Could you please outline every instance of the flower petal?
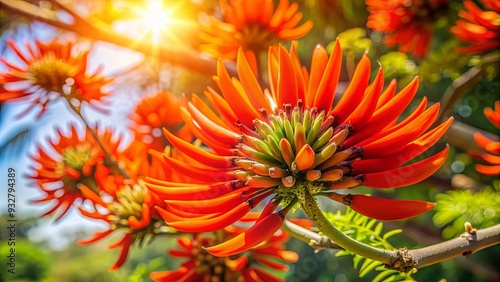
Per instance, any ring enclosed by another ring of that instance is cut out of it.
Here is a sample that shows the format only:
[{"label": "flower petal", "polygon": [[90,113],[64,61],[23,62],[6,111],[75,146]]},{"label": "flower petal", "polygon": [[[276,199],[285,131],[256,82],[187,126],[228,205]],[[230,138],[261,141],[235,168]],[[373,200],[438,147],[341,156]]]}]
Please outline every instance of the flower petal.
[{"label": "flower petal", "polygon": [[214,256],[223,257],[229,256],[240,253],[253,248],[271,236],[282,226],[284,218],[278,213],[273,213],[255,223],[254,225],[244,232],[229,240],[215,246],[206,248],[206,250]]},{"label": "flower petal", "polygon": [[442,151],[428,158],[410,165],[382,172],[365,174],[365,178],[364,185],[374,188],[396,188],[411,185],[424,180],[438,170],[446,160],[449,150],[448,144]]}]

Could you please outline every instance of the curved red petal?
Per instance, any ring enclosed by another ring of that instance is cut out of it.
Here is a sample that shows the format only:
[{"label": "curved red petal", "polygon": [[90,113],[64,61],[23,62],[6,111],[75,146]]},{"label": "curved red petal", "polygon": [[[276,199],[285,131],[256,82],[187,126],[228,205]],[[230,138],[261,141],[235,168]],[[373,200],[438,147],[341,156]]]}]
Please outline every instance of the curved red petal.
[{"label": "curved red petal", "polygon": [[364,185],[374,188],[396,188],[411,185],[424,180],[438,170],[446,160],[449,150],[448,144],[442,151],[428,158],[410,165],[382,172],[374,173],[369,173],[364,175],[365,178]]},{"label": "curved red petal", "polygon": [[363,195],[353,195],[350,207],[355,211],[361,214],[374,219],[387,221],[396,220],[401,220],[417,216],[427,212],[433,208],[436,204],[430,202],[415,200],[396,200],[379,198]]},{"label": "curved red petal", "polygon": [[208,252],[216,256],[221,257],[229,256],[243,252],[256,246],[274,234],[282,225],[284,220],[281,214],[277,213],[273,213],[257,222],[246,231],[227,241],[218,245],[206,248]]}]

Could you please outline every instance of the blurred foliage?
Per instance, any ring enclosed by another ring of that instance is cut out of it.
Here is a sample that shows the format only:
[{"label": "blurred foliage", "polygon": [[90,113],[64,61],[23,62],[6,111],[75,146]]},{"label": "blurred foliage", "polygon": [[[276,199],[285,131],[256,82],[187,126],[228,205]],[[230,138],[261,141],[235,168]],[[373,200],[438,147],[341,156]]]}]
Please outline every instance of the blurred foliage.
[{"label": "blurred foliage", "polygon": [[[132,247],[127,261],[123,267],[114,272],[109,272],[108,269],[114,262],[118,255],[118,251],[110,252],[107,246],[112,242],[118,238],[113,237],[89,246],[81,246],[73,245],[63,250],[50,253],[53,267],[48,270],[48,278],[43,282],[57,282],[61,281],[76,282],[92,282],[96,281],[109,282],[133,282],[150,281],[149,276],[149,272],[176,268],[178,265],[178,260],[167,255],[167,250],[173,247],[176,242],[173,238],[164,238],[152,241],[150,244],[140,247],[135,244]],[[90,234],[82,234],[85,239]]]},{"label": "blurred foliage", "polygon": [[317,24],[323,26],[330,26],[338,32],[346,29],[365,25],[366,19],[368,13],[366,10],[364,0],[302,0],[312,11],[317,16],[314,18]]},{"label": "blurred foliage", "polygon": [[453,190],[442,193],[436,196],[437,203],[436,208],[436,212],[433,218],[434,223],[439,227],[445,227],[442,233],[445,239],[453,238],[460,234],[464,233],[464,222],[470,222],[474,228],[483,228],[492,226],[499,223],[500,215],[500,180],[495,180],[492,185],[478,192],[474,193],[469,190]]},{"label": "blurred foliage", "polygon": [[[418,73],[418,68],[414,61],[409,58],[407,54],[400,52],[392,51],[379,57],[379,61],[384,71],[384,76],[391,79],[393,78],[402,79],[408,78],[409,76],[413,77]],[[405,84],[408,82],[407,80]]]},{"label": "blurred foliage", "polygon": [[[8,240],[1,240],[0,257],[2,258],[0,266],[0,281],[19,282],[33,282],[42,281],[49,276],[48,272],[49,268],[52,263],[52,256],[47,252],[42,250],[28,239],[16,237],[16,241],[10,241],[10,243],[15,242],[15,245],[8,245]],[[9,256],[15,255],[15,263],[11,266],[9,263],[11,262]],[[9,270],[14,271],[15,274],[8,272]],[[7,226],[2,226],[3,230]],[[13,248],[14,252],[11,252],[11,248]]]},{"label": "blurred foliage", "polygon": [[[344,55],[349,58],[354,58],[358,59],[362,57],[366,53],[370,51],[372,47],[372,41],[366,37],[366,30],[363,28],[353,28],[339,33],[338,38]],[[333,48],[335,42],[331,42],[327,47],[327,50],[331,51]]]},{"label": "blurred foliage", "polygon": [[[388,242],[389,238],[403,231],[400,229],[394,229],[382,235],[383,223],[359,214],[348,208],[344,212],[338,211],[335,213],[325,213],[327,219],[345,234],[359,241],[371,246],[388,250],[396,249]],[[393,270],[385,269],[383,263],[371,260],[345,250],[341,250],[336,253],[337,257],[353,255],[353,268],[359,268],[359,277],[361,278],[367,275],[374,270],[380,272],[373,279],[373,281],[415,281],[411,276],[411,272],[403,273]]]},{"label": "blurred foliage", "polygon": [[469,63],[470,55],[459,54],[454,49],[460,44],[455,40],[451,40],[443,43],[437,50],[433,50],[420,64],[419,69],[419,74],[422,79],[434,83],[439,81],[440,79],[445,78],[455,79],[463,73],[463,68]]}]

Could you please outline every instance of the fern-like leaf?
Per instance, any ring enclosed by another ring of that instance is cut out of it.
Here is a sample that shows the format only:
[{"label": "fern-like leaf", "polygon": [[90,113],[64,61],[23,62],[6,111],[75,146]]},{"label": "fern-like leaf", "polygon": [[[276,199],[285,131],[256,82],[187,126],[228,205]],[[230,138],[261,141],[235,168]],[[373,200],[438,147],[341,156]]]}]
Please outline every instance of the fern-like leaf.
[{"label": "fern-like leaf", "polygon": [[475,228],[484,228],[492,226],[498,223],[498,216],[500,213],[500,180],[495,180],[492,186],[487,187],[481,191],[474,193],[469,190],[451,190],[436,196],[437,203],[436,208],[436,212],[433,218],[434,223],[439,227],[445,227],[442,234],[445,239],[453,238],[464,232],[464,222],[470,222]]},{"label": "fern-like leaf", "polygon": [[[386,239],[402,232],[401,229],[392,230],[384,234],[382,233],[383,229],[383,223],[369,218],[357,213],[348,207],[345,212],[337,211],[337,213],[324,213],[331,222],[335,222],[335,226],[345,234],[359,241],[372,246],[389,250],[395,249]],[[369,259],[363,257],[352,253],[346,250],[341,250],[336,253],[336,257],[352,255],[354,268],[359,269],[359,277],[361,278],[374,271],[379,272],[373,281],[415,281],[411,276],[411,271],[407,273],[402,273],[395,270],[386,269],[383,263]]]}]

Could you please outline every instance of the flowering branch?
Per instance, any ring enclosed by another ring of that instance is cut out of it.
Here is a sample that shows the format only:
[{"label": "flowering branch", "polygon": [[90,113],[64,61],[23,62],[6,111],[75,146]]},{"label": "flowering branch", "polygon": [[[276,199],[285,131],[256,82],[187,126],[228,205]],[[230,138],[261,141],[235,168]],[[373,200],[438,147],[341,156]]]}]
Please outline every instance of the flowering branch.
[{"label": "flowering branch", "polygon": [[299,197],[299,201],[305,213],[321,232],[341,247],[347,250],[364,257],[384,263],[391,266],[393,262],[398,260],[398,254],[393,251],[389,251],[373,247],[357,241],[354,239],[348,236],[339,230],[333,225],[328,220],[324,215],[314,197],[307,191],[304,191],[303,197]]},{"label": "flowering branch", "polygon": [[[22,1],[10,0],[0,0],[1,5],[3,10],[34,19],[64,30],[77,33],[81,36],[110,43],[138,51],[148,56],[157,56],[160,60],[208,75],[213,75],[216,71],[217,61],[211,58],[202,58],[199,53],[193,50],[181,50],[173,46],[162,45],[154,47],[144,41],[139,41],[120,35],[113,31],[109,25],[96,19],[86,19],[81,17],[75,12],[64,4],[59,1],[54,0],[50,1],[53,5],[69,13],[74,19],[74,23],[70,24],[62,22],[59,20],[55,12]],[[226,66],[230,74],[236,74],[236,66],[232,63],[227,63]]]}]

